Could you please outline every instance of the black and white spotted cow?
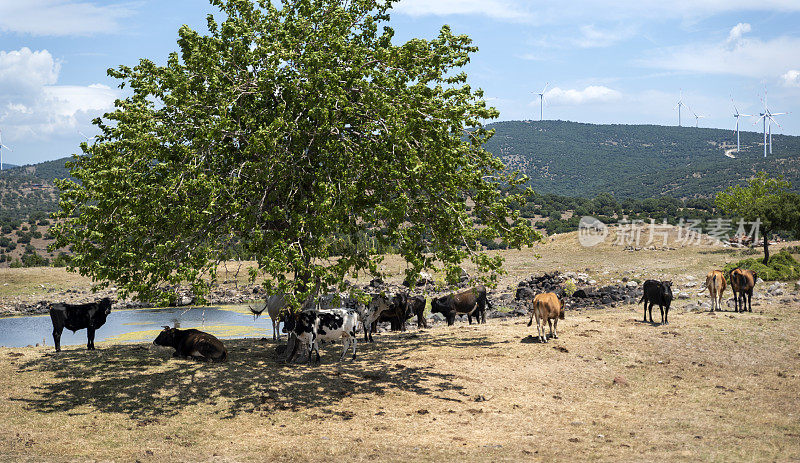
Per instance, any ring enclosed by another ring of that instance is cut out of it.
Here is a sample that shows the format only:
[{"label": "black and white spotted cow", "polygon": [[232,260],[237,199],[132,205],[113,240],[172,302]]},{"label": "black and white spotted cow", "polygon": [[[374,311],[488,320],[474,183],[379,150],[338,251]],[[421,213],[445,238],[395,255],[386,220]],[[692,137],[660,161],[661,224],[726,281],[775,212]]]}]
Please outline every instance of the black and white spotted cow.
[{"label": "black and white spotted cow", "polygon": [[293,359],[299,345],[303,345],[307,350],[310,363],[312,359],[312,352],[316,352],[316,359],[319,363],[320,357],[318,346],[319,341],[331,341],[342,340],[344,348],[339,361],[343,360],[348,350],[352,346],[354,360],[356,356],[356,336],[359,319],[359,315],[355,310],[340,308],[325,310],[305,310],[288,317],[285,323],[285,329],[294,333],[297,339],[291,354],[286,358]]}]

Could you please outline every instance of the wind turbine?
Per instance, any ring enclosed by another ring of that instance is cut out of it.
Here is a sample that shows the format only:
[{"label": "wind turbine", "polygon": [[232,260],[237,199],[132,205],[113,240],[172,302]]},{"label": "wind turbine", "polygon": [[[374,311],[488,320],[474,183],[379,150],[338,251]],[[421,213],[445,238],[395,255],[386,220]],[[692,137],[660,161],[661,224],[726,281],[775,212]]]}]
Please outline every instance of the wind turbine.
[{"label": "wind turbine", "polygon": [[549,84],[547,81],[542,91],[537,93],[540,97],[540,121],[544,120],[543,119],[543,98],[547,88]]},{"label": "wind turbine", "polygon": [[[689,108],[692,112],[694,116],[696,119],[696,128],[700,127],[699,126],[699,119],[707,117],[708,116],[703,115],[699,115],[695,112]],[[688,106],[687,107],[688,109]]]},{"label": "wind turbine", "polygon": [[2,133],[0,130],[0,171],[4,170],[3,169],[2,152],[3,147],[9,151],[13,151],[12,149],[7,146],[3,144],[2,143]]},{"label": "wind turbine", "polygon": [[[767,146],[769,143],[769,153],[772,154],[772,146],[771,125],[773,122],[781,128],[780,124],[772,117],[775,116],[788,114],[787,112],[777,113],[773,113],[768,109],[766,100],[767,100],[766,90],[762,101],[764,108],[764,112],[759,114],[759,118],[753,125],[757,124],[760,119],[763,123],[764,143],[764,157],[767,157]],[[769,141],[768,138],[768,132],[769,134]]]},{"label": "wind turbine", "polygon": [[678,125],[680,128],[681,124],[681,107],[688,107],[682,100],[682,88],[680,92],[679,100],[675,108],[672,109],[678,109]]},{"label": "wind turbine", "polygon": [[752,117],[752,115],[744,114],[740,114],[734,102],[733,98],[731,98],[732,103],[735,111],[733,115],[736,119],[736,124],[737,146],[737,152],[741,151],[740,150],[740,142],[739,121],[739,117]]}]

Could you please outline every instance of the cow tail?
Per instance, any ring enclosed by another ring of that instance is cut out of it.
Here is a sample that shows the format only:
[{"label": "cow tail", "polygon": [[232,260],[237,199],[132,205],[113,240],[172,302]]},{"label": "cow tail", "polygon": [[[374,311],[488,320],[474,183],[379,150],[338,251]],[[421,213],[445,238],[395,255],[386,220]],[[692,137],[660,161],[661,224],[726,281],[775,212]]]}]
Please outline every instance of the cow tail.
[{"label": "cow tail", "polygon": [[639,300],[637,304],[641,304],[645,299],[646,295],[645,297],[644,291],[642,296],[643,297]]}]

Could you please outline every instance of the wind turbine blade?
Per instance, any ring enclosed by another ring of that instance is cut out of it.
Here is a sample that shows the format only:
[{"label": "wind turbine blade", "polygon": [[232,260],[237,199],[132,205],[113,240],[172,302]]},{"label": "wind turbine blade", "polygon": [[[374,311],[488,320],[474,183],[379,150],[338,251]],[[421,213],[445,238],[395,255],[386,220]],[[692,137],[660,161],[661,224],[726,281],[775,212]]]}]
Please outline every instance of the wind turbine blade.
[{"label": "wind turbine blade", "polygon": [[789,114],[788,112],[785,112],[781,113],[770,113],[771,116],[784,115]]},{"label": "wind turbine blade", "polygon": [[542,91],[542,95],[543,94],[545,93],[547,88],[549,84],[549,80],[545,85]]},{"label": "wind turbine blade", "polygon": [[12,151],[13,153],[13,150],[7,146],[2,144],[0,144],[0,148],[1,147],[9,151]]},{"label": "wind turbine blade", "polygon": [[770,115],[769,120],[777,125],[777,126],[782,128],[780,124],[773,118]]}]

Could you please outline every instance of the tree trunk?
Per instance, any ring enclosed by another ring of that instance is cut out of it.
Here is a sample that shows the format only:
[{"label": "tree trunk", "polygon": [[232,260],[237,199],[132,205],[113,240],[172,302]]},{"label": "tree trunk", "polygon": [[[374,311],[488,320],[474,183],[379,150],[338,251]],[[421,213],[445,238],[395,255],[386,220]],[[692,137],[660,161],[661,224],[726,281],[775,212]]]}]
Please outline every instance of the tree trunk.
[{"label": "tree trunk", "polygon": [[768,236],[765,232],[763,239],[764,259],[763,261],[764,265],[767,265],[769,260]]}]

